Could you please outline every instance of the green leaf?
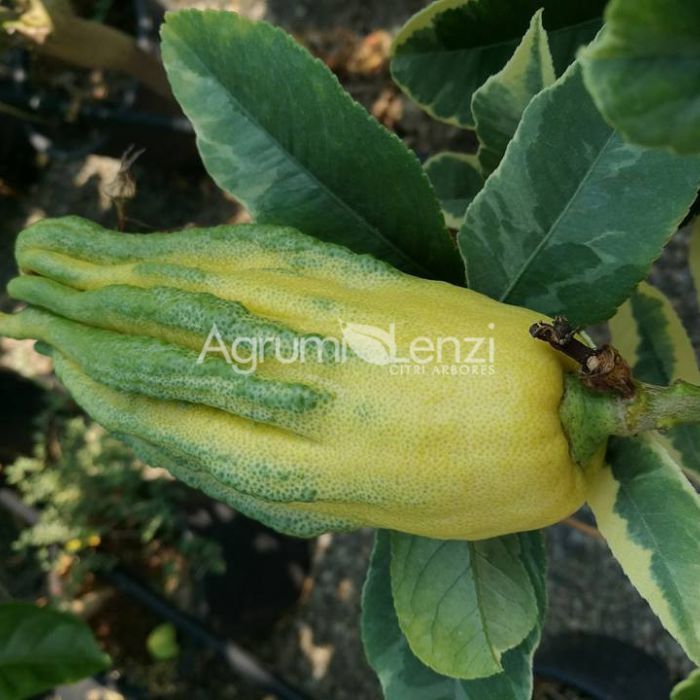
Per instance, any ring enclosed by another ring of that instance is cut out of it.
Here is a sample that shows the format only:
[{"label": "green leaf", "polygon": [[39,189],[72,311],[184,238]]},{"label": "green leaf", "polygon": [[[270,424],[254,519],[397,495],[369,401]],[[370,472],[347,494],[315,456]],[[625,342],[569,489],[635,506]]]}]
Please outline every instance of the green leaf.
[{"label": "green leaf", "polygon": [[557,74],[561,74],[573,60],[579,47],[593,39],[601,24],[600,17],[606,0],[590,0],[586,2],[562,2],[558,0],[437,0],[411,18],[404,26],[394,42],[391,67],[393,78],[405,93],[436,119],[465,128],[474,128],[474,120],[471,110],[472,95],[489,77],[502,69],[515,50],[526,31],[533,15],[541,6],[545,9],[544,24],[549,33],[550,45]]},{"label": "green leaf", "polygon": [[480,142],[478,157],[483,173],[487,176],[498,166],[516,130],[526,106],[537,93],[555,81],[555,74],[546,33],[542,24],[542,10],[538,10],[533,17],[527,32],[510,59],[499,73],[492,76],[474,92],[471,105],[477,134]]},{"label": "green leaf", "polygon": [[[665,386],[679,379],[698,385],[700,381],[700,375],[693,347],[680,319],[664,294],[650,285],[642,282],[633,295],[618,311],[615,317],[610,321],[611,341],[633,368],[635,375],[640,381]],[[676,461],[682,466],[700,474],[700,425],[688,424],[673,427],[659,437]]]},{"label": "green leaf", "polygon": [[700,181],[700,158],[686,158],[627,144],[604,122],[583,85],[580,66],[576,63],[553,85],[539,93],[526,108],[520,124],[502,162],[469,207],[458,240],[466,265],[469,286],[508,303],[527,306],[546,314],[565,313],[574,324],[582,325],[607,319],[631,293],[689,209]]},{"label": "green leaf", "polygon": [[407,638],[414,654],[424,663],[443,675],[467,679],[483,678],[502,671],[501,658],[503,653],[521,643],[537,623],[538,616],[537,597],[522,557],[521,543],[517,535],[474,542],[437,540],[398,533],[391,533],[391,577],[393,594],[400,627]]},{"label": "green leaf", "polygon": [[502,658],[503,672],[484,679],[472,680],[459,680],[436,673],[415,657],[401,631],[393,603],[390,581],[390,534],[383,531],[378,531],[363,594],[362,636],[369,662],[377,673],[387,700],[530,700],[532,692],[532,656],[540,638],[545,606],[545,554],[541,533],[525,533],[519,536],[523,549],[523,559],[530,575],[532,585],[536,591],[540,617],[540,621],[521,644],[504,654]]},{"label": "green leaf", "polygon": [[637,378],[648,383],[666,385],[680,379],[700,385],[700,371],[697,364],[694,350],[681,321],[667,297],[659,290],[643,281],[627,302],[621,307],[616,315],[610,322],[610,327],[613,343],[633,367]]},{"label": "green leaf", "polygon": [[152,658],[157,661],[166,661],[177,657],[180,652],[177,640],[177,633],[175,627],[169,623],[163,623],[152,630],[146,640],[146,646]]},{"label": "green leaf", "polygon": [[609,122],[629,140],[646,146],[667,147],[679,153],[700,153],[700,4],[695,0],[612,0],[606,11],[606,28],[600,41],[583,54],[585,80],[599,108]]},{"label": "green leaf", "polygon": [[611,467],[602,469],[589,477],[589,503],[595,515],[598,526],[627,575],[663,623],[696,664],[700,661],[700,508],[700,499],[669,454],[651,434],[635,438],[612,438],[609,445],[608,457]]},{"label": "green leaf", "polygon": [[293,226],[320,239],[340,243],[359,253],[371,253],[411,273],[455,281],[463,279],[458,255],[447,233],[436,197],[418,161],[396,136],[387,131],[345,92],[328,68],[282,31],[263,22],[252,22],[232,12],[188,10],[169,14],[162,29],[164,62],[175,96],[195,128],[199,150],[207,170],[217,184],[243,202],[258,222]]},{"label": "green leaf", "polygon": [[689,255],[689,264],[699,306],[700,304],[700,217],[696,217],[693,224],[691,232]]},{"label": "green leaf", "polygon": [[439,200],[447,226],[456,229],[460,227],[467,208],[473,199],[483,186],[484,179],[480,172],[478,162],[475,156],[449,152],[443,152],[429,159],[424,165],[425,170],[432,183]]},{"label": "green leaf", "polygon": [[670,700],[700,700],[700,669],[695,669],[689,676],[689,677],[676,685],[672,691]]},{"label": "green leaf", "polygon": [[0,603],[0,697],[4,700],[19,700],[30,697],[60,684],[73,683],[107,668],[111,660],[97,646],[87,625],[76,617],[48,608],[40,608],[28,603]]}]

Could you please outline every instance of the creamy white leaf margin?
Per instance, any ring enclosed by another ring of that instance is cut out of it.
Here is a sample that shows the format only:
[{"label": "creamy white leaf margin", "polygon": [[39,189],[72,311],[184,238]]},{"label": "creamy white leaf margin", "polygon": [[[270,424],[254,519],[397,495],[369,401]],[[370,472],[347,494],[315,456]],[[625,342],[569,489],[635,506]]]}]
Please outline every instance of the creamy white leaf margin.
[{"label": "creamy white leaf margin", "polygon": [[588,475],[589,503],[595,515],[599,529],[630,580],[650,605],[661,621],[695,663],[700,663],[700,498],[683,474],[679,466],[652,434],[634,438],[612,439],[608,454],[611,465]]}]

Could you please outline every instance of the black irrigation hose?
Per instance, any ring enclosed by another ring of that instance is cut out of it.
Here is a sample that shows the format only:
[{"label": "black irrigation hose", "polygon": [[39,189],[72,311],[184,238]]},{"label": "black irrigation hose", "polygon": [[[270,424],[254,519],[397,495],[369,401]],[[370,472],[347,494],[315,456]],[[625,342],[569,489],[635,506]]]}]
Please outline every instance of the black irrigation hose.
[{"label": "black irrigation hose", "polygon": [[132,578],[124,571],[118,568],[99,574],[122,591],[138,601],[156,615],[170,622],[179,630],[202,646],[217,652],[235,672],[263,690],[274,694],[283,700],[306,700],[305,696],[282,681],[261,665],[259,661],[248,652],[229,640],[220,640],[208,631],[196,620],[176,609],[157,594]]},{"label": "black irrigation hose", "polygon": [[534,667],[534,671],[535,675],[543,679],[560,683],[567,687],[586,694],[593,700],[613,700],[596,686],[595,682],[588,679],[582,679],[576,674],[571,673],[558,667],[539,663],[535,660]]},{"label": "black irrigation hose", "polygon": [[[202,646],[218,653],[234,673],[263,691],[273,694],[282,700],[311,700],[265,668],[254,656],[229,640],[221,640],[211,633],[197,620],[178,610],[156,593],[130,576],[126,571],[117,568],[110,571],[100,572],[100,576],[128,595],[132,597],[157,616],[171,623],[180,631]],[[29,525],[36,523],[39,517],[38,511],[22,502],[14,492],[6,488],[0,488],[0,506]]]},{"label": "black irrigation hose", "polygon": [[[84,104],[79,107],[78,115],[80,119],[106,124],[135,125],[166,129],[170,131],[186,134],[195,134],[189,121],[185,118],[132,110],[124,107]],[[0,102],[39,118],[48,120],[52,118],[61,117],[68,114],[70,107],[68,101],[49,96],[32,95],[29,91],[3,88],[0,84]]]}]

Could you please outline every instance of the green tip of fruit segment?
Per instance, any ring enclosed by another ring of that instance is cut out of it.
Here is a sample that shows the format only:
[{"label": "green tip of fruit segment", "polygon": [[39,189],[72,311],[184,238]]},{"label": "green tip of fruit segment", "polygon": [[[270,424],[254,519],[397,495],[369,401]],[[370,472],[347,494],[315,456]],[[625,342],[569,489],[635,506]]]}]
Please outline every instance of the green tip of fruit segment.
[{"label": "green tip of fruit segment", "polygon": [[12,314],[0,313],[0,336],[5,337],[10,337],[14,338],[21,337],[22,323],[19,319],[17,314]]}]

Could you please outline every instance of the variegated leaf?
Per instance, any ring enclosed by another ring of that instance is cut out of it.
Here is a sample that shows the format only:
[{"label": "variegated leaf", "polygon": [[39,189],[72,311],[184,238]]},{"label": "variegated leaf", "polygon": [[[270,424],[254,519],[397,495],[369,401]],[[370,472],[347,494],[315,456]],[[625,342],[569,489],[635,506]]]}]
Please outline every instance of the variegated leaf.
[{"label": "variegated leaf", "polygon": [[682,157],[625,143],[601,117],[583,85],[580,66],[576,63],[556,83],[540,92],[529,104],[503,160],[470,205],[458,238],[465,263],[469,285],[495,298],[552,315],[565,312],[572,322],[580,326],[609,318],[647,274],[649,267],[687,212],[700,184],[700,158]]},{"label": "variegated leaf", "polygon": [[488,77],[501,70],[516,49],[534,13],[544,7],[544,24],[549,33],[551,49],[557,74],[561,74],[573,60],[579,47],[589,42],[601,25],[601,16],[605,0],[570,3],[559,0],[437,0],[411,18],[404,26],[394,42],[391,68],[393,77],[404,92],[435,118],[465,128],[475,127],[470,105],[473,93]]},{"label": "variegated leaf", "polygon": [[523,559],[521,537],[516,535],[474,542],[437,540],[398,533],[391,533],[391,576],[393,596],[399,624],[414,654],[425,664],[441,674],[464,679],[483,678],[502,672],[501,656],[522,642],[538,622],[537,596]]},{"label": "variegated leaf", "polygon": [[606,27],[601,41],[584,53],[582,58],[586,82],[598,106],[607,119],[629,140],[643,145],[669,148],[680,153],[700,153],[700,3],[695,0],[611,0],[605,12]]},{"label": "variegated leaf", "polygon": [[543,89],[554,82],[555,75],[546,32],[542,24],[542,10],[538,10],[532,19],[528,30],[512,56],[501,71],[492,76],[474,92],[471,106],[474,117],[476,132],[480,142],[478,157],[482,171],[486,177],[498,166],[508,145],[516,130],[524,110],[532,98]]},{"label": "variegated leaf", "polygon": [[460,227],[468,206],[483,186],[484,179],[479,169],[478,161],[475,156],[450,152],[443,152],[429,159],[424,165],[426,171],[440,202],[447,226],[456,230]]},{"label": "variegated leaf", "polygon": [[379,677],[386,700],[530,700],[532,693],[532,656],[539,641],[546,602],[545,579],[545,555],[543,539],[540,533],[526,533],[519,536],[522,546],[523,559],[537,597],[539,615],[538,622],[522,643],[502,656],[503,671],[490,677],[474,680],[459,680],[439,674],[421,662],[413,653],[399,626],[393,603],[390,580],[390,536],[388,532],[378,531],[363,594],[362,638],[369,661]]},{"label": "variegated leaf", "polygon": [[356,252],[372,254],[416,275],[463,283],[462,269],[429,181],[415,155],[348,96],[325,64],[314,58],[285,32],[264,22],[253,22],[232,12],[185,10],[169,14],[161,30],[163,59],[175,96],[196,130],[198,147],[206,169],[219,186],[243,202],[258,222],[292,226],[321,239],[345,245]]},{"label": "variegated leaf", "polygon": [[[680,319],[664,293],[643,282],[610,322],[612,342],[632,366],[636,377],[643,382],[666,386],[679,378],[694,384],[700,384],[700,373],[693,348]],[[700,474],[700,426],[695,424],[675,426],[660,437],[675,459],[684,467]]]},{"label": "variegated leaf", "polygon": [[690,658],[697,664],[700,659],[700,499],[675,462],[652,434],[634,438],[612,438],[607,453],[611,465],[589,476],[589,502],[601,532],[632,583],[647,600],[664,625],[683,647]]}]

